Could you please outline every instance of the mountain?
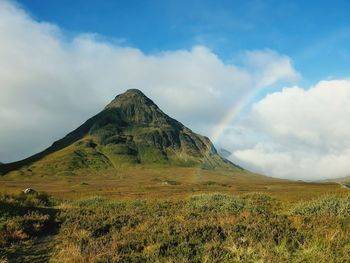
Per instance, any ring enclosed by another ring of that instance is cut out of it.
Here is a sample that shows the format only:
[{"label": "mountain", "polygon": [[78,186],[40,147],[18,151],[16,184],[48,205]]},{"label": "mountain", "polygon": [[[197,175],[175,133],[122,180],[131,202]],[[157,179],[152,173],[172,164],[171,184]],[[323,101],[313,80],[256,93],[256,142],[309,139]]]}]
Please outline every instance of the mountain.
[{"label": "mountain", "polygon": [[120,169],[124,167],[136,166],[163,165],[192,167],[196,166],[209,169],[220,168],[240,168],[220,156],[211,142],[208,138],[195,133],[176,120],[167,115],[150,99],[137,89],[131,89],[117,96],[99,113],[88,120],[83,124],[60,140],[56,141],[47,149],[26,159],[17,162],[5,164],[0,167],[0,173],[5,174],[11,171],[17,170],[22,174],[46,174],[65,175],[81,173],[87,170],[94,171]]},{"label": "mountain", "polygon": [[224,158],[228,158],[232,153],[229,151],[225,149],[221,148],[219,149],[217,150],[219,151],[217,151],[219,155],[223,157]]}]

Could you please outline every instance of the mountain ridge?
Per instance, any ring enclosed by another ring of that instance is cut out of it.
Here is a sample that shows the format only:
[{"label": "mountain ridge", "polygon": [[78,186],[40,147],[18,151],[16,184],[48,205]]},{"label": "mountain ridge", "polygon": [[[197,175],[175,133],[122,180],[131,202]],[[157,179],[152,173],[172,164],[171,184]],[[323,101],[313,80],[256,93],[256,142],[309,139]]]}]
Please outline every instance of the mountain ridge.
[{"label": "mountain ridge", "polygon": [[150,164],[184,166],[199,166],[203,168],[240,168],[219,155],[209,138],[195,133],[181,123],[165,114],[155,103],[139,90],[135,89],[130,89],[125,92],[116,96],[101,112],[92,117],[61,139],[55,142],[45,150],[27,158],[16,162],[1,165],[0,173],[5,174],[19,169],[23,174],[40,173],[49,173],[57,174],[63,172],[64,174],[83,169],[93,169],[98,170],[111,168],[116,169],[126,165],[146,165]]}]

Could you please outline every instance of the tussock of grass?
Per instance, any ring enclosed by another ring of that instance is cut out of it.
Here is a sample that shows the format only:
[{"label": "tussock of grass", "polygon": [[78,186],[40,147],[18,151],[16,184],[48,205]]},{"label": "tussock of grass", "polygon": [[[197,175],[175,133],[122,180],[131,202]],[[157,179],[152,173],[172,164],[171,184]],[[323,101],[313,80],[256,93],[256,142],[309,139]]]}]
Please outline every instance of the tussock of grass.
[{"label": "tussock of grass", "polygon": [[301,202],[291,209],[291,213],[295,215],[312,216],[325,216],[350,217],[350,197],[341,198],[333,197],[324,197],[326,198],[317,199],[312,201],[306,202]]}]

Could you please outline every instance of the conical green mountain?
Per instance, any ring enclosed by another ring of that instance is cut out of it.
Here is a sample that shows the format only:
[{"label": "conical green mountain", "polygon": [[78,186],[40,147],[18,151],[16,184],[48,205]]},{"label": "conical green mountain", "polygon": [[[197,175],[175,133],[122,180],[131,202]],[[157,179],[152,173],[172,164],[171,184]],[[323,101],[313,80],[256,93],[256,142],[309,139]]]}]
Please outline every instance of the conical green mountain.
[{"label": "conical green mountain", "polygon": [[232,168],[237,167],[219,155],[211,142],[208,138],[195,133],[179,122],[166,115],[153,101],[148,98],[139,90],[131,89],[119,95],[99,113],[60,140],[56,141],[51,147],[39,153],[21,161],[2,165],[0,169],[0,174],[5,174],[11,171],[17,170],[25,174],[69,174],[80,173],[87,169],[98,171],[112,169],[120,169],[124,167],[146,165],[195,166],[206,168]]}]

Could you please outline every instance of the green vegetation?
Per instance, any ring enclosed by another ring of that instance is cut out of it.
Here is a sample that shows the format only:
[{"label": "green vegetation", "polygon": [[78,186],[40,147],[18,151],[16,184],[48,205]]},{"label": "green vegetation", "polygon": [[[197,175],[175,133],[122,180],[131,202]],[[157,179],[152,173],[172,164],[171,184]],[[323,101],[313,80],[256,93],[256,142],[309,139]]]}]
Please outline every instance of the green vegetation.
[{"label": "green vegetation", "polygon": [[54,202],[44,194],[21,195],[5,195],[1,196],[0,233],[0,259],[16,262],[190,262],[350,262],[350,196],[329,196],[295,203],[282,201],[265,194],[252,193],[240,195],[212,194],[202,194],[175,200],[114,200],[103,197],[91,197],[78,200]]}]

